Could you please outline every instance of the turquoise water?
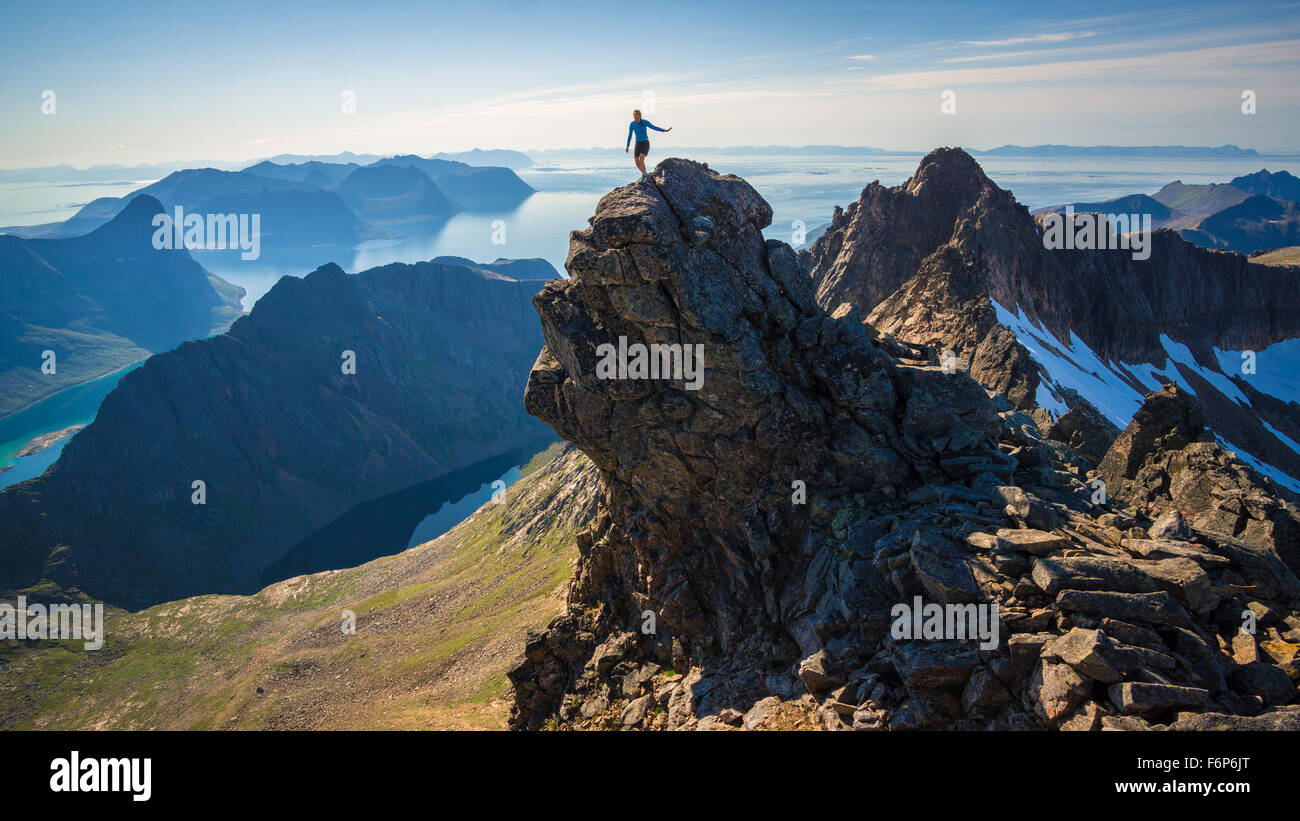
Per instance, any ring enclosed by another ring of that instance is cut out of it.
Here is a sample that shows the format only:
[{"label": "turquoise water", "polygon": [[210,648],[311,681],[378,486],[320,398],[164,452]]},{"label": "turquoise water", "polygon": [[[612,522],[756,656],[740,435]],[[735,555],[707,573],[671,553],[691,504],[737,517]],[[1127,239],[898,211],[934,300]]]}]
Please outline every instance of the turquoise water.
[{"label": "turquoise water", "polygon": [[73,437],[69,436],[57,441],[38,453],[9,461],[10,468],[0,473],[0,489],[39,476],[58,459],[64,446]]},{"label": "turquoise water", "polygon": [[57,458],[68,436],[39,453],[17,459],[13,455],[35,437],[79,424],[87,424],[93,420],[103,399],[116,385],[125,374],[140,366],[142,362],[118,371],[66,389],[34,404],[26,409],[0,419],[0,466],[13,465],[10,469],[0,472],[0,488],[40,475]]}]

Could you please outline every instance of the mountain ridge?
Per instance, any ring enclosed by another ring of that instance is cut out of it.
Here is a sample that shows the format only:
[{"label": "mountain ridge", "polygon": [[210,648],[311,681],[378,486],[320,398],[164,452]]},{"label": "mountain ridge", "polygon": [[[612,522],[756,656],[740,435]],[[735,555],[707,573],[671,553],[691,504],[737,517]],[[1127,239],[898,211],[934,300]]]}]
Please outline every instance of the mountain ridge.
[{"label": "mountain ridge", "polygon": [[[114,603],[134,607],[204,592],[249,592],[264,568],[302,539],[353,506],[545,437],[547,432],[518,406],[525,370],[541,338],[535,324],[523,321],[538,284],[475,268],[435,263],[393,264],[350,275],[331,263],[302,278],[284,277],[226,332],[152,357],[125,377],[103,402],[94,421],[68,441],[58,461],[40,477],[0,490],[0,586],[13,590],[46,581]],[[193,481],[204,481],[205,504],[193,504]],[[356,367],[347,371],[349,350]]]},{"label": "mountain ridge", "polygon": [[1149,259],[1137,260],[1126,250],[1049,250],[1044,248],[1041,224],[1010,193],[993,183],[970,155],[958,149],[938,149],[922,160],[914,177],[891,189],[872,182],[846,210],[837,207],[830,228],[800,255],[817,288],[818,302],[828,311],[845,302],[855,305],[873,326],[904,341],[952,351],[977,380],[1003,394],[1019,409],[1058,417],[1081,403],[1069,401],[1071,390],[1121,428],[1128,423],[1148,392],[1174,380],[1209,401],[1213,425],[1238,445],[1255,444],[1250,453],[1290,474],[1300,489],[1300,455],[1278,433],[1300,442],[1300,409],[1294,395],[1268,394],[1264,383],[1228,363],[1238,352],[1257,351],[1272,374],[1283,368],[1300,330],[1300,268],[1259,265],[1238,254],[1204,250],[1167,229],[1152,232]]}]

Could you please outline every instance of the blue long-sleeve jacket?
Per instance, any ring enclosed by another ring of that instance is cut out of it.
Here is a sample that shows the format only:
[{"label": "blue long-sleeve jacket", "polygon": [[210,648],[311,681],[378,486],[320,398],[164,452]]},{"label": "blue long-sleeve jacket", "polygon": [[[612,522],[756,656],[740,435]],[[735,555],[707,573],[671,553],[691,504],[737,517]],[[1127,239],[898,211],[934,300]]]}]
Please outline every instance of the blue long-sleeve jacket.
[{"label": "blue long-sleeve jacket", "polygon": [[647,141],[647,128],[664,133],[665,130],[654,125],[643,117],[640,121],[634,120],[630,122],[626,147],[630,146],[634,133],[638,142]]}]

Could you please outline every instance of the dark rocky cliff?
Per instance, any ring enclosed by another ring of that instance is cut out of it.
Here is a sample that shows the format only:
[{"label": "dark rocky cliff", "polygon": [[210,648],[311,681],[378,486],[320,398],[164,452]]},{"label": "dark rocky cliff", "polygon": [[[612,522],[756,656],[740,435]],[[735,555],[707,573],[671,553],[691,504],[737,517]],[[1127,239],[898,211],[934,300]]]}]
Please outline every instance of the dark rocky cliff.
[{"label": "dark rocky cliff", "polygon": [[[44,578],[113,602],[133,606],[207,592],[248,592],[266,567],[306,535],[359,504],[550,435],[520,404],[527,368],[542,340],[528,301],[540,285],[453,264],[392,264],[350,276],[331,263],[301,279],[285,277],[226,333],[152,357],[106,397],[95,421],[72,439],[48,473],[0,492],[0,587],[13,589]],[[193,481],[206,482],[206,505],[191,504]],[[343,373],[343,352],[355,351],[355,374]]]}]

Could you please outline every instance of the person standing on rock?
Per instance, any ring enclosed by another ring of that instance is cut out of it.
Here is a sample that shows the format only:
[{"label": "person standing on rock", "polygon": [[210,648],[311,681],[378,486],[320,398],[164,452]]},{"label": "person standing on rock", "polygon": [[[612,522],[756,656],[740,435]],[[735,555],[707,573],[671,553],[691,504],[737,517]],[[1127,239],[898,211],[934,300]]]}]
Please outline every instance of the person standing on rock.
[{"label": "person standing on rock", "polygon": [[645,158],[648,153],[650,145],[648,138],[647,128],[652,130],[667,133],[673,128],[660,128],[642,117],[641,111],[638,109],[633,111],[633,119],[629,126],[625,154],[631,145],[633,134],[636,136],[635,152],[634,156],[636,165],[641,173],[641,181],[647,181],[648,175],[645,164]]}]

